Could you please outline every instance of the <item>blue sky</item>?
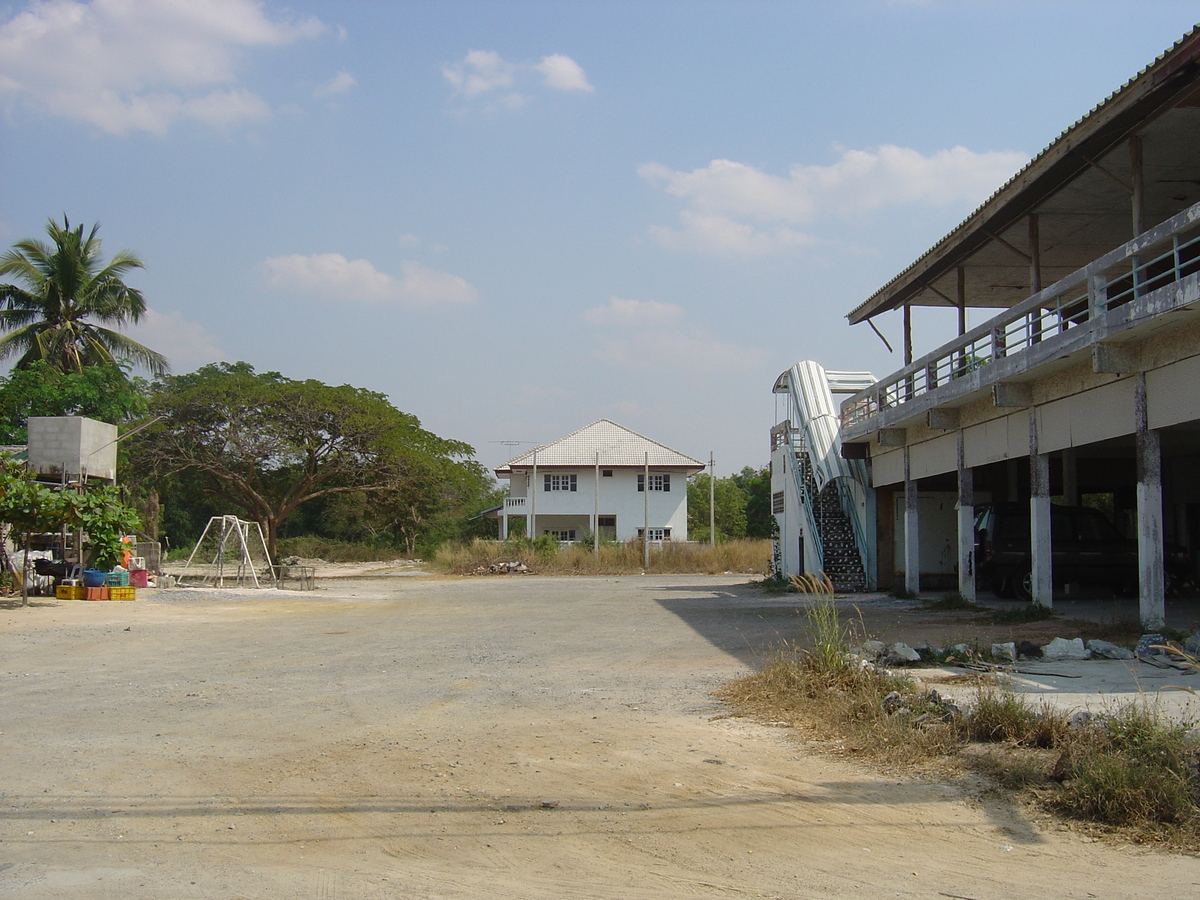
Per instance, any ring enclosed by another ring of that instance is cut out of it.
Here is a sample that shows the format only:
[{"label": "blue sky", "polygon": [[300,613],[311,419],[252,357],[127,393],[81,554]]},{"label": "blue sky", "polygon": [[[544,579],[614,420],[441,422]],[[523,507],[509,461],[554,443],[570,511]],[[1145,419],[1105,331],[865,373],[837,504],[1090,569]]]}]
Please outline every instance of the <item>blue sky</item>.
[{"label": "blue sky", "polygon": [[[151,313],[133,333],[185,372],[212,360],[245,360],[259,369],[379,390],[438,434],[470,442],[490,467],[523,449],[501,441],[548,442],[604,416],[705,461],[714,451],[719,474],[767,462],[775,377],[799,358],[884,375],[901,365],[867,326],[848,327],[844,315],[946,233],[1039,150],[1193,27],[1198,7],[1185,2],[942,2],[938,0],[535,2],[321,2],[55,0],[0,6],[0,245],[42,233],[48,217],[100,223],[106,252],[132,248],[148,266],[129,280],[146,295]],[[918,354],[954,331],[954,313],[918,312]],[[900,317],[884,315],[877,324],[899,350]]]}]

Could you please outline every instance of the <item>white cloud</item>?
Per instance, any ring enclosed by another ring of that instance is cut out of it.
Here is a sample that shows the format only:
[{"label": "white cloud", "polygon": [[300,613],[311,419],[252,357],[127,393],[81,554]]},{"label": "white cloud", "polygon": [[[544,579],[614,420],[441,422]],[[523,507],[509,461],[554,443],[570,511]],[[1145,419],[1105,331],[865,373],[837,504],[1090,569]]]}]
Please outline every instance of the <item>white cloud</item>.
[{"label": "white cloud", "polygon": [[296,292],[332,300],[392,303],[412,307],[469,304],[479,301],[478,291],[464,279],[408,261],[401,263],[401,277],[397,278],[379,271],[366,259],[348,260],[339,253],[304,255],[295,254],[269,258],[264,263],[268,285],[276,289]]},{"label": "white cloud", "polygon": [[497,52],[472,50],[468,52],[462,61],[443,68],[443,76],[457,91],[468,97],[474,97],[487,92],[512,87],[515,66],[504,61]]},{"label": "white cloud", "polygon": [[166,3],[153,0],[39,0],[0,24],[0,99],[22,101],[64,117],[89,123],[116,135],[138,130],[161,134],[182,118],[220,126],[261,118],[269,112],[266,102],[236,83],[241,57],[251,49],[284,45],[320,35],[326,27],[313,17],[291,19],[269,18],[259,0]]},{"label": "white cloud", "polygon": [[178,312],[160,313],[153,309],[148,309],[139,322],[121,329],[124,333],[146,346],[166,356],[175,371],[185,371],[203,364],[225,359],[226,355],[218,344],[217,339],[198,323],[186,319]]},{"label": "white cloud", "polygon": [[313,95],[318,98],[326,98],[347,92],[357,85],[357,81],[351,73],[345,71],[341,71],[325,84],[317,88]]},{"label": "white cloud", "polygon": [[841,150],[839,159],[831,166],[793,165],[786,176],[773,175],[746,164],[720,159],[692,172],[674,171],[656,162],[640,166],[637,174],[687,204],[680,214],[680,229],[653,227],[650,236],[663,246],[706,253],[757,256],[813,244],[817,239],[792,227],[798,225],[810,226],[830,218],[846,219],[900,204],[976,206],[1028,161],[1024,154],[1013,152],[976,153],[960,146],[926,156],[913,149],[887,145],[871,150]]},{"label": "white cloud", "polygon": [[610,300],[608,305],[588,310],[583,313],[583,320],[591,324],[627,327],[678,322],[683,319],[684,311],[680,305],[662,303],[658,301],[642,301],[618,298],[614,296]]},{"label": "white cloud", "polygon": [[545,56],[537,63],[510,63],[493,51],[472,50],[459,62],[443,67],[442,74],[458,96],[469,101],[484,99],[493,108],[513,109],[522,107],[530,101],[530,95],[524,91],[533,89],[532,78],[539,75],[542,83],[553,90],[590,92],[594,90],[582,68],[570,57],[560,54]]},{"label": "white cloud", "polygon": [[681,306],[653,301],[641,301],[612,297],[607,305],[585,311],[581,318],[587,323],[597,326],[595,358],[616,367],[661,372],[669,370],[682,376],[753,369],[762,361],[764,354],[757,348],[743,348],[717,340],[706,329],[685,320],[685,311]]},{"label": "white cloud", "polygon": [[595,90],[589,82],[582,68],[571,58],[561,54],[553,54],[543,58],[534,68],[543,75],[547,86],[557,90],[568,91],[580,91],[591,92]]}]

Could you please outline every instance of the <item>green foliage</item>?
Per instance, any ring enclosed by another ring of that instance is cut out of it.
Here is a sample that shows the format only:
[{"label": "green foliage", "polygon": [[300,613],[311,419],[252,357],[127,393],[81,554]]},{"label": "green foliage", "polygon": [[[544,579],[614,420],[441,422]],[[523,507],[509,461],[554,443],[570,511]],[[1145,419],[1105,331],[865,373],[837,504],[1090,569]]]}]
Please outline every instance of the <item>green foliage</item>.
[{"label": "green foliage", "polygon": [[[417,418],[394,408],[384,395],[355,387],[289,379],[276,372],[257,373],[248,363],[208,365],[191,374],[161,378],[150,389],[149,412],[163,419],[131,441],[135,470],[159,485],[166,520],[175,504],[206,505],[224,514],[235,510],[262,525],[273,557],[282,525],[296,515],[297,533],[311,530],[330,538],[402,545],[410,556],[423,536],[436,529],[453,530],[447,520],[462,515],[488,493],[491,483],[483,467],[469,458],[474,450],[465,443],[444,439],[422,428]],[[191,528],[201,525],[193,515]]]},{"label": "green foliage", "polygon": [[[740,539],[746,536],[746,495],[730,478],[717,478],[713,487],[715,498],[715,520],[718,539]],[[711,478],[706,472],[690,477],[688,484],[688,525],[689,535],[693,540],[708,541],[710,536],[710,486]]]},{"label": "green foliage", "polygon": [[731,481],[743,491],[745,498],[746,537],[751,538],[769,539],[776,535],[776,520],[771,511],[771,472],[769,467],[757,469],[748,466],[730,477]]},{"label": "green foliage", "polygon": [[[749,538],[771,538],[774,528],[774,518],[770,511],[771,507],[770,470],[745,467],[742,471],[726,478],[716,478],[714,487],[717,536],[719,540]],[[688,480],[688,532],[691,539],[703,542],[710,540],[710,474],[701,472]]]},{"label": "green foliage", "polygon": [[13,275],[21,284],[0,284],[0,327],[5,333],[0,339],[0,360],[18,355],[16,368],[25,368],[40,360],[61,371],[79,372],[90,366],[117,367],[120,360],[128,360],[158,375],[169,370],[165,357],[112,328],[137,323],[147,310],[143,296],[121,280],[132,270],[145,267],[137,256],[122,250],[104,264],[96,224],[85,237],[83,225],[73,229],[65,216],[61,225],[50,219],[47,228],[50,244],[32,239],[22,240],[0,257],[0,276]]},{"label": "green foliage", "polygon": [[0,444],[24,444],[27,440],[26,422],[30,416],[83,416],[116,425],[145,415],[147,402],[143,392],[147,385],[142,379],[129,377],[122,369],[111,366],[87,366],[79,371],[61,371],[44,360],[36,360],[27,367],[12,370],[6,378],[0,378]]},{"label": "green foliage", "polygon": [[136,512],[123,502],[116,486],[92,487],[80,494],[67,494],[73,501],[72,524],[84,531],[87,535],[93,565],[104,570],[110,570],[120,562],[125,546],[120,538],[137,531],[140,523]]}]

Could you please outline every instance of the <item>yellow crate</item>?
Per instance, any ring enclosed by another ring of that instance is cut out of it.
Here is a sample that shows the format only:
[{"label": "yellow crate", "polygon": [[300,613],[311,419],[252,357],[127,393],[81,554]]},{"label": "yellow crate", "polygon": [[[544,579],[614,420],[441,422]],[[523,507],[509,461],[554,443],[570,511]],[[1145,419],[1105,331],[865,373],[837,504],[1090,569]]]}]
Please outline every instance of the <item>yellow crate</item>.
[{"label": "yellow crate", "polygon": [[83,600],[85,596],[84,591],[86,589],[81,586],[57,585],[55,594],[57,599],[66,600]]},{"label": "yellow crate", "polygon": [[107,588],[109,595],[109,599],[113,601],[131,601],[135,599],[135,588],[126,586],[116,586]]}]

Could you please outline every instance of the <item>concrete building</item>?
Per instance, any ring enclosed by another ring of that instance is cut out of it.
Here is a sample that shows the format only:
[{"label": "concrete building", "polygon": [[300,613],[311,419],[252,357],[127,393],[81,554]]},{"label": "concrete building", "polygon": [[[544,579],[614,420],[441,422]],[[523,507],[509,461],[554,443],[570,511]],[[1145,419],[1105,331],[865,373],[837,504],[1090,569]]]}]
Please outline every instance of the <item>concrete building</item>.
[{"label": "concrete building", "polygon": [[[1200,550],[1200,134],[1200,31],[1194,30],[1055,140],[957,228],[847,315],[853,325],[890,312],[904,317],[904,367],[846,399],[841,406],[842,454],[865,462],[875,494],[874,561],[879,586],[923,587],[929,561],[944,560],[964,597],[975,596],[975,505],[1000,499],[1028,503],[1032,554],[1028,583],[1035,603],[1054,602],[1051,503],[1103,505],[1138,543],[1139,614],[1146,627],[1161,625],[1165,612],[1164,540]],[[957,318],[959,337],[933,350],[913,352],[912,306],[938,307]],[[967,309],[985,308],[995,316],[968,329]]]},{"label": "concrete building", "polygon": [[522,519],[528,536],[547,534],[562,542],[578,540],[593,532],[603,539],[622,541],[646,537],[652,541],[687,541],[687,477],[705,468],[702,463],[603,418],[563,438],[521,454],[495,470],[497,477],[509,481],[509,494],[499,511],[501,540],[511,533],[512,520]]}]

